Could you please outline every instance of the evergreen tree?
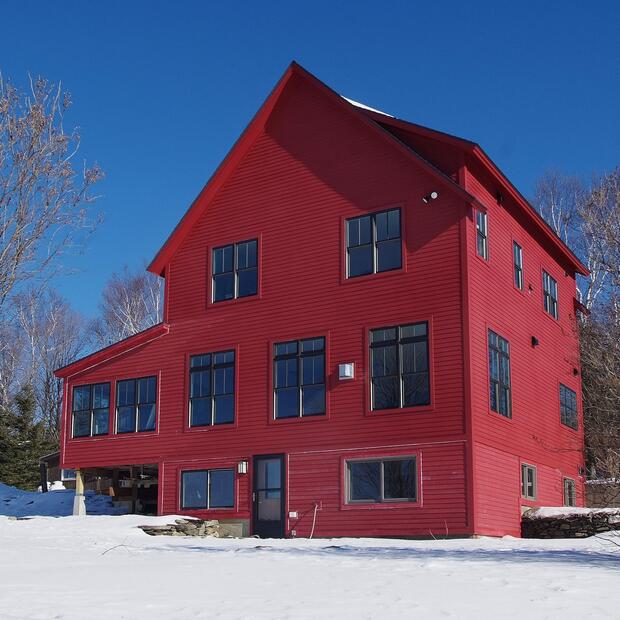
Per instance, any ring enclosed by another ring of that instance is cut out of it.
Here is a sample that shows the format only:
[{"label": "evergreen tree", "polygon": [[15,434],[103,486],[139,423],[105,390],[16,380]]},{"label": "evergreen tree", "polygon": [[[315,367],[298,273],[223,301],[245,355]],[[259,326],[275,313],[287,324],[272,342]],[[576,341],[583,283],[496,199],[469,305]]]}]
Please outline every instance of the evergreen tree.
[{"label": "evergreen tree", "polygon": [[22,387],[14,398],[9,408],[0,408],[0,481],[6,484],[29,490],[36,490],[40,483],[39,468],[39,458],[55,448],[54,444],[46,438],[43,424],[35,419],[36,403],[34,391],[30,384]]}]

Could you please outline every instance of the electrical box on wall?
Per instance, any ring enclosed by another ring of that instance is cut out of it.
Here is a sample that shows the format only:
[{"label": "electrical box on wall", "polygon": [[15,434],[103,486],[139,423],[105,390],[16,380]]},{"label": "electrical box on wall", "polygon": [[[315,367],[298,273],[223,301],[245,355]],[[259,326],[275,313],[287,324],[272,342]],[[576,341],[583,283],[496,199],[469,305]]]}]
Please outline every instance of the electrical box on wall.
[{"label": "electrical box on wall", "polygon": [[354,379],[354,363],[340,363],[339,366],[339,380],[349,380]]}]

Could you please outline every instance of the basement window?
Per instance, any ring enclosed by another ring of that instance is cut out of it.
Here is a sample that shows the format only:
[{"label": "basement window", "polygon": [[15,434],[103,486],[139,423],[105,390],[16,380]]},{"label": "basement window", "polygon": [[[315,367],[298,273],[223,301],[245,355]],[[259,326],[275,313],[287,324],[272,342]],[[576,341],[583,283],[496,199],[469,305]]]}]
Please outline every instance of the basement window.
[{"label": "basement window", "polygon": [[120,434],[155,430],[156,422],[157,381],[155,376],[150,377],[117,381],[116,387],[116,432]]},{"label": "basement window", "polygon": [[256,295],[258,290],[257,239],[224,246],[213,249],[212,256],[212,302],[217,302]]},{"label": "basement window", "polygon": [[532,500],[536,499],[537,486],[536,481],[536,467],[526,464],[521,464],[521,494],[522,498]]},{"label": "basement window", "polygon": [[235,350],[230,350],[221,352],[190,356],[190,396],[189,401],[190,423],[191,427],[225,424],[230,424],[234,422],[235,357]]},{"label": "basement window", "polygon": [[406,502],[417,502],[417,467],[416,456],[365,460],[351,460],[346,463],[347,481],[347,504]]},{"label": "basement window", "polygon": [[208,470],[185,471],[181,472],[181,509],[201,509],[234,508],[234,490],[235,478],[233,469],[212,469]]},{"label": "basement window", "polygon": [[402,253],[400,209],[390,210],[349,219],[346,224],[347,252],[347,277],[350,278],[402,268]]},{"label": "basement window", "polygon": [[575,480],[568,478],[563,478],[563,505],[567,507],[572,507],[576,506],[576,499]]},{"label": "basement window", "polygon": [[560,383],[560,405],[561,423],[577,431],[578,425],[577,400],[576,392],[564,385]]},{"label": "basement window", "polygon": [[73,437],[83,437],[103,435],[108,434],[109,428],[110,388],[110,383],[101,383],[73,387],[72,409],[73,423]]},{"label": "basement window", "polygon": [[325,337],[317,337],[308,339],[274,344],[274,418],[279,419],[323,415],[326,411],[325,366]]},{"label": "basement window", "polygon": [[558,300],[557,281],[545,271],[543,271],[543,292],[544,310],[555,319],[558,319]]},{"label": "basement window", "polygon": [[370,331],[371,399],[372,410],[379,410],[429,405],[430,401],[428,322],[375,329]]}]

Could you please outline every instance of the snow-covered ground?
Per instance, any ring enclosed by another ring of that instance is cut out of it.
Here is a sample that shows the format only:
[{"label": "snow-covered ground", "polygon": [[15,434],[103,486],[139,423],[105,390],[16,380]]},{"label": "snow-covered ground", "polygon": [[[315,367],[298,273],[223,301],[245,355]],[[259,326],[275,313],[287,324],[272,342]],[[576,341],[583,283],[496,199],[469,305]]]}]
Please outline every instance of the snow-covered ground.
[{"label": "snow-covered ground", "polygon": [[[135,526],[171,522],[173,517],[126,516],[0,518],[0,616],[1,620],[86,619],[177,620],[212,618],[274,619],[287,618],[395,618],[480,620],[504,618],[553,619],[620,619],[620,547],[596,538],[581,540],[534,540],[498,539],[417,541],[366,539],[307,540],[205,539],[173,537],[150,537]],[[606,535],[620,543],[620,536]]]}]

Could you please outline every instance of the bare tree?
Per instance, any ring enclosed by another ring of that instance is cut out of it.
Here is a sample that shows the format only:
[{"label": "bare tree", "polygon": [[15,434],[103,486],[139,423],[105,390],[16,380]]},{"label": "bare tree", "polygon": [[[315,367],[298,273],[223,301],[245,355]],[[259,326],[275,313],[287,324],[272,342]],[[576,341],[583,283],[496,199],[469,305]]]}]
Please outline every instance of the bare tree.
[{"label": "bare tree", "polygon": [[0,78],[0,308],[15,287],[27,281],[48,276],[59,269],[59,258],[62,254],[79,246],[96,222],[90,213],[88,206],[95,197],[91,194],[92,186],[103,176],[98,166],[75,168],[73,163],[81,140],[76,129],[66,133],[63,128],[63,117],[72,102],[70,96],[54,85],[41,78],[31,79],[29,91],[25,92]]},{"label": "bare tree", "polygon": [[13,321],[13,316],[5,312],[0,312],[0,408],[7,408],[12,400],[12,396],[16,389],[22,353],[23,340],[19,331],[16,327]]},{"label": "bare tree", "polygon": [[37,408],[38,419],[43,420],[48,438],[58,440],[60,418],[62,403],[62,381],[54,376],[54,370],[75,360],[83,351],[86,341],[85,321],[80,315],[71,309],[68,303],[53,290],[45,289],[29,291],[15,296],[13,303],[17,325],[21,333],[22,346],[22,360],[20,378],[22,384],[33,385]]},{"label": "bare tree", "polygon": [[137,333],[161,321],[163,313],[163,282],[161,278],[147,272],[132,273],[126,266],[121,274],[113,274],[103,291],[100,306],[101,317],[94,322],[92,329],[98,346],[105,346]]}]

